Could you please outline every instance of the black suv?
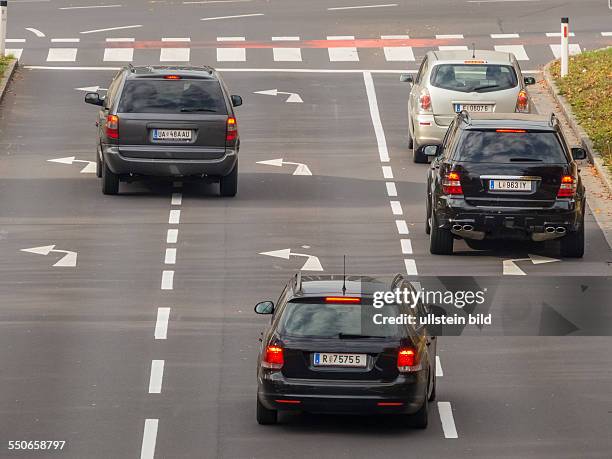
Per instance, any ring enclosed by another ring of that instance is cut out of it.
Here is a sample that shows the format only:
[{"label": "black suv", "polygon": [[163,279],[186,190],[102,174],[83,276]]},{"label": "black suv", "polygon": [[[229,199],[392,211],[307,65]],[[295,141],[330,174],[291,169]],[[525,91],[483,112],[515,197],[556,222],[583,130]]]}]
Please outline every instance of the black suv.
[{"label": "black suv", "polygon": [[581,148],[568,148],[556,117],[524,114],[469,114],[463,111],[452,121],[441,146],[426,146],[425,153],[433,158],[427,179],[426,231],[430,236],[430,253],[435,254],[452,254],[454,238],[464,238],[471,247],[478,248],[482,239],[517,239],[537,241],[560,239],[561,256],[582,258],[584,250],[585,189],[580,178],[575,160],[586,159],[586,151]]},{"label": "black suv", "polygon": [[188,66],[133,66],[129,65],[118,72],[110,85],[105,98],[96,93],[86,93],[85,103],[101,106],[97,120],[98,131],[97,175],[102,178],[102,190],[104,194],[118,194],[120,180],[130,181],[145,176],[181,178],[201,178],[220,182],[221,196],[235,196],[237,192],[238,175],[238,154],[240,142],[233,108],[242,104],[242,99],[235,95],[230,95],[221,77],[213,68]]}]

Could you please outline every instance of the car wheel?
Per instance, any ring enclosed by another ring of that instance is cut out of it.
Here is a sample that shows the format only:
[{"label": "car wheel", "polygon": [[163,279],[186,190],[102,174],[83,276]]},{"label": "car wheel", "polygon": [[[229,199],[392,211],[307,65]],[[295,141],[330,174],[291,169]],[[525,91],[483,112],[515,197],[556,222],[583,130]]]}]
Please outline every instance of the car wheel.
[{"label": "car wheel", "polygon": [[428,401],[434,401],[436,398],[436,383],[437,379],[434,372],[433,383],[433,385],[431,393],[428,398]]},{"label": "car wheel", "polygon": [[427,428],[428,424],[428,406],[429,404],[427,394],[427,387],[426,389],[425,398],[422,406],[417,412],[410,416],[411,423],[413,427],[419,429],[423,429]]},{"label": "car wheel", "polygon": [[430,253],[438,255],[452,255],[453,251],[454,239],[453,235],[450,230],[439,228],[436,216],[433,210],[431,219],[432,223],[430,233]]},{"label": "car wheel", "polygon": [[410,116],[409,114],[408,127],[408,140],[407,138],[408,148],[411,149],[412,149],[414,144],[411,132],[411,125]]},{"label": "car wheel", "polygon": [[428,198],[426,204],[426,213],[425,228],[425,232],[428,236],[431,232],[431,226],[430,222],[431,216],[431,201],[428,196]]},{"label": "car wheel", "polygon": [[423,149],[413,138],[413,162],[416,163],[428,163],[428,159],[426,155],[424,155],[423,150]]},{"label": "car wheel", "polygon": [[105,162],[103,162],[102,167],[102,190],[103,194],[108,195],[114,195],[118,194],[119,188],[119,176],[110,170]]},{"label": "car wheel", "polygon": [[102,162],[100,156],[100,152],[97,148],[96,153],[96,176],[99,178],[103,177],[102,176]]},{"label": "car wheel", "polygon": [[579,229],[576,231],[570,232],[560,239],[560,253],[562,257],[577,258],[582,258],[584,254],[584,216],[583,214]]},{"label": "car wheel", "polygon": [[220,179],[220,195],[223,197],[233,197],[237,194],[238,184],[238,163],[236,162],[235,166],[229,174],[225,176]]},{"label": "car wheel", "polygon": [[263,425],[272,425],[277,423],[278,417],[278,410],[270,410],[264,407],[257,398],[257,411],[256,415],[258,424]]}]

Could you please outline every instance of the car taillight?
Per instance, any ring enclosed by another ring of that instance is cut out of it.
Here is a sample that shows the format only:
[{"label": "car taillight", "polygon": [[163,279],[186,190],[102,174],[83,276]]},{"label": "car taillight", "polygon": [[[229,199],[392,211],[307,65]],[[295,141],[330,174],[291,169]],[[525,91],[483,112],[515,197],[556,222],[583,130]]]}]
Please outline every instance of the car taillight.
[{"label": "car taillight", "polygon": [[529,101],[527,93],[523,88],[522,90],[520,90],[517,98],[516,111],[519,112],[524,113],[528,112],[529,108]]},{"label": "car taillight", "polygon": [[558,197],[572,197],[575,195],[577,187],[577,182],[576,178],[570,175],[566,175],[561,178],[561,182],[557,196]]},{"label": "car taillight", "polygon": [[108,115],[106,123],[106,133],[107,137],[114,139],[119,139],[119,132],[118,128],[119,118],[117,115]]},{"label": "car taillight", "polygon": [[458,172],[450,172],[446,174],[442,184],[443,186],[443,190],[444,194],[451,195],[462,195],[463,193],[461,184],[460,180],[460,176]]},{"label": "car taillight", "polygon": [[419,97],[419,104],[420,112],[422,113],[424,112],[431,113],[432,109],[431,97],[427,89],[424,89]]},{"label": "car taillight", "polygon": [[416,349],[408,347],[399,349],[397,359],[397,363],[398,371],[403,373],[406,372],[417,371],[421,369],[421,365],[419,364]]},{"label": "car taillight", "polygon": [[356,304],[361,303],[361,299],[358,297],[325,297],[325,302],[328,303],[351,303]]},{"label": "car taillight", "polygon": [[265,352],[261,364],[262,368],[273,369],[281,369],[284,363],[284,359],[283,348],[277,345],[268,345],[265,350]]},{"label": "car taillight", "polygon": [[227,120],[226,138],[226,142],[234,142],[237,138],[238,134],[237,125],[236,119],[233,117],[229,117]]}]

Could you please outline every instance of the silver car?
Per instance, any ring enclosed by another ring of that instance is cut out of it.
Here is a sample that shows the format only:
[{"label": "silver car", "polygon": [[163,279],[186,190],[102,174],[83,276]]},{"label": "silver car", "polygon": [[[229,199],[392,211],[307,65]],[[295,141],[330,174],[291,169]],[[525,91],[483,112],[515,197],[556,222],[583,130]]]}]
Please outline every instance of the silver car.
[{"label": "silver car", "polygon": [[485,113],[510,113],[514,112],[531,113],[532,104],[525,87],[536,82],[533,77],[523,77],[518,63],[513,53],[481,50],[429,51],[425,56],[416,77],[403,73],[400,81],[412,83],[408,104],[408,142],[413,151],[414,162],[421,163],[428,162],[422,147],[426,145],[439,145],[456,114],[462,111]]}]

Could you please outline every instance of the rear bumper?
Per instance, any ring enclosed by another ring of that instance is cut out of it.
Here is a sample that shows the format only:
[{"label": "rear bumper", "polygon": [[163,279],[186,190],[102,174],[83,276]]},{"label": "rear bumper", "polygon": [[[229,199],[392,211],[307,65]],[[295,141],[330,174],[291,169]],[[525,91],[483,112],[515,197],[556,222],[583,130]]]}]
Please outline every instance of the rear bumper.
[{"label": "rear bumper", "polygon": [[[336,381],[286,378],[279,372],[272,372],[264,371],[260,372],[258,388],[258,397],[261,403],[268,409],[282,410],[294,410],[319,413],[341,413],[364,414],[391,413],[412,414],[419,410],[425,401],[425,396],[427,384],[427,374],[426,370],[416,372],[404,375],[399,375],[397,379],[391,382]],[[379,405],[379,403],[391,403],[391,405]]]},{"label": "rear bumper", "polygon": [[113,173],[121,175],[137,175],[167,177],[177,177],[200,176],[220,177],[228,175],[234,167],[237,161],[237,149],[227,149],[224,154],[208,159],[167,159],[125,156],[120,151],[121,146],[113,145],[105,145],[102,150],[105,162]]},{"label": "rear bumper", "polygon": [[414,139],[418,145],[440,145],[449,126],[437,125],[433,115],[416,115],[413,122]]}]

